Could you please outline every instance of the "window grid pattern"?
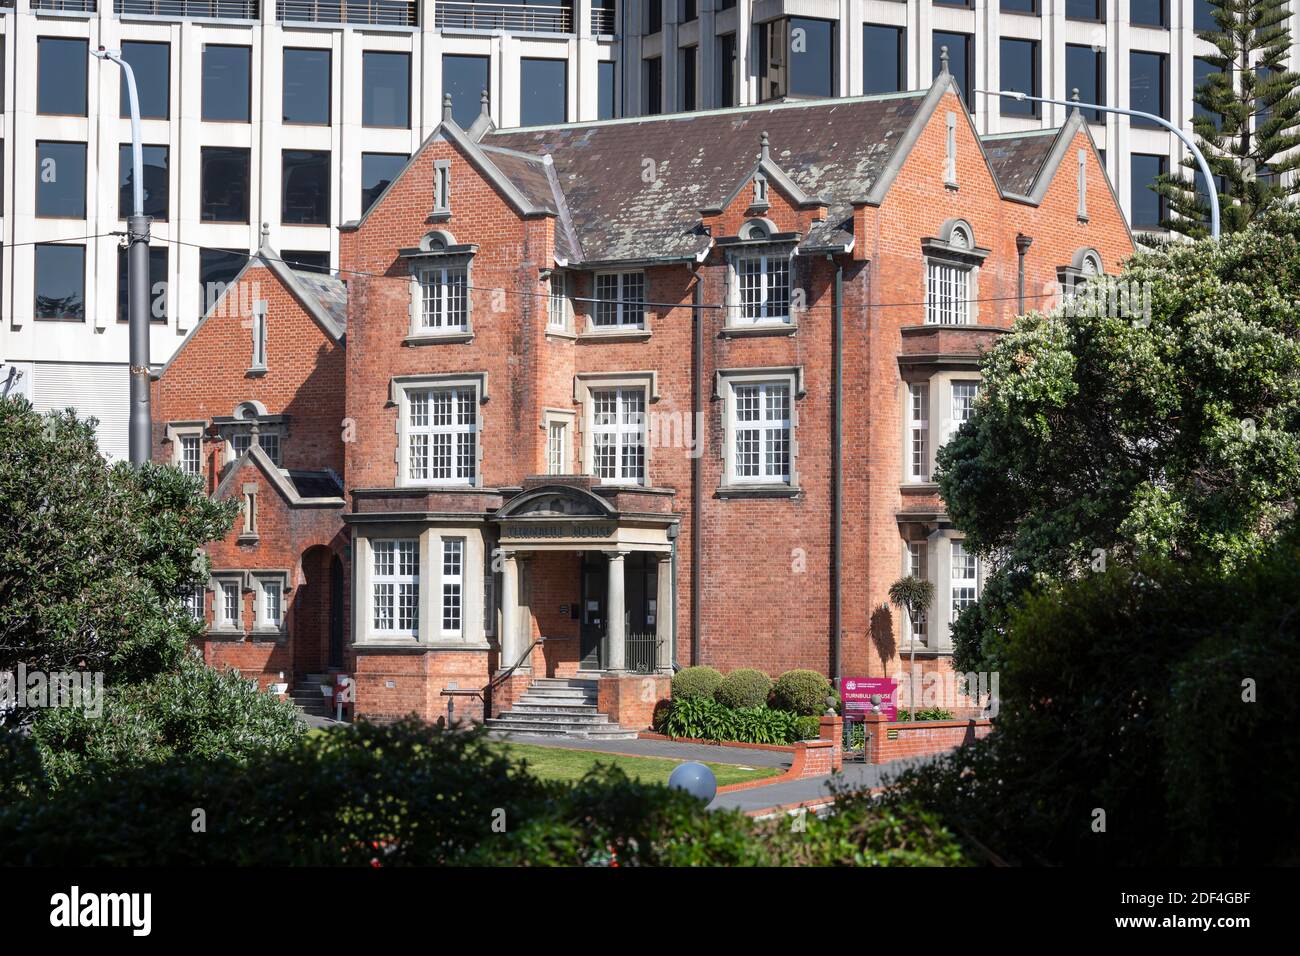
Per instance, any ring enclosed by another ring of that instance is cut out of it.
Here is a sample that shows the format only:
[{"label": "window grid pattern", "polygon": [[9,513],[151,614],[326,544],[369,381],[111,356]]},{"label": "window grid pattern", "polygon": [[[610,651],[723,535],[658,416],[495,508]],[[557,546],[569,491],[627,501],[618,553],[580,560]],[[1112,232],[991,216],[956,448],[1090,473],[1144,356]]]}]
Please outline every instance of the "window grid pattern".
[{"label": "window grid pattern", "polygon": [[973,414],[975,400],[978,393],[978,383],[972,382],[953,382],[952,389],[951,433],[955,434],[962,424],[970,420]]},{"label": "window grid pattern", "polygon": [[645,392],[640,388],[595,389],[591,396],[592,413],[593,473],[604,482],[642,482],[645,475]]},{"label": "window grid pattern", "polygon": [[926,309],[926,324],[971,324],[971,303],[970,299],[971,269],[943,262],[929,262],[927,266]]},{"label": "window grid pattern", "polygon": [[262,623],[266,626],[280,628],[282,621],[282,592],[280,582],[262,582],[263,604],[263,618]]},{"label": "window grid pattern", "polygon": [[788,322],[790,318],[790,260],[788,256],[763,255],[737,259],[736,270],[739,300],[738,321],[748,323],[771,322]]},{"label": "window grid pattern", "polygon": [[737,384],[733,386],[734,404],[734,479],[741,482],[790,481],[791,426],[789,385],[764,384]]},{"label": "window grid pattern", "polygon": [[644,324],[645,283],[643,274],[638,272],[601,274],[595,276],[595,306],[592,323],[597,327],[621,327],[642,328]]},{"label": "window grid pattern", "polygon": [[567,440],[567,428],[564,422],[550,422],[548,426],[547,441],[547,473],[553,475],[563,474],[565,470],[565,444]]},{"label": "window grid pattern", "polygon": [[976,602],[978,586],[978,559],[974,554],[966,550],[963,541],[953,541],[951,548],[951,584],[952,606],[951,620],[955,622],[962,610]]},{"label": "window grid pattern", "polygon": [[476,396],[473,388],[414,389],[407,393],[406,453],[408,478],[412,481],[439,484],[472,484],[476,474],[477,441]]},{"label": "window grid pattern", "polygon": [[468,280],[467,269],[460,267],[436,267],[421,270],[419,277],[421,300],[420,329],[428,331],[449,332],[464,332],[468,330]]},{"label": "window grid pattern", "polygon": [[372,626],[375,631],[400,632],[414,635],[418,632],[419,612],[419,548],[417,539],[396,539],[392,540],[376,540],[373,545],[372,591],[373,617]]},{"label": "window grid pattern", "polygon": [[188,616],[193,620],[203,622],[206,617],[206,588],[200,584],[187,589],[182,596],[182,603]]},{"label": "window grid pattern", "polygon": [[[908,546],[909,550],[909,575],[919,580],[926,580],[927,576],[926,562],[927,554],[927,546],[925,542],[910,542]],[[912,639],[919,644],[928,644],[927,633],[927,621],[928,613],[926,608],[920,608],[911,614],[909,621]]]},{"label": "window grid pattern", "polygon": [[462,621],[464,538],[445,538],[442,542],[442,632],[460,634],[462,627]]},{"label": "window grid pattern", "polygon": [[567,305],[568,288],[567,275],[557,272],[550,275],[549,286],[548,309],[548,326],[554,329],[568,329],[568,318]]},{"label": "window grid pattern", "polygon": [[222,606],[222,623],[229,627],[238,627],[241,622],[241,590],[238,584],[231,582],[221,584]]},{"label": "window grid pattern", "polygon": [[929,387],[927,383],[914,383],[909,385],[908,433],[909,447],[909,480],[921,482],[929,481],[929,444],[928,440],[929,428]]},{"label": "window grid pattern", "polygon": [[199,475],[201,470],[201,447],[199,435],[182,435],[180,439],[180,465],[183,472],[190,475]]}]

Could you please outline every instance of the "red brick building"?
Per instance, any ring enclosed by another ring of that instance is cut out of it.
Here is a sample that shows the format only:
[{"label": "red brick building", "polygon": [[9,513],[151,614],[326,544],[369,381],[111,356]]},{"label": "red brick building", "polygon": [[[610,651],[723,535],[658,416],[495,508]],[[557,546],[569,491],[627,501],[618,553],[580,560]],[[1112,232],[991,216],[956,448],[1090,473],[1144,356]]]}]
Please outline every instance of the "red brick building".
[{"label": "red brick building", "polygon": [[[381,717],[420,713],[506,711],[536,678],[591,677],[601,710],[626,726],[644,726],[674,666],[809,668],[834,675],[891,673],[914,639],[928,667],[947,666],[949,620],[977,595],[983,570],[949,523],[932,479],[934,452],[969,413],[978,388],[978,354],[1026,308],[1090,273],[1116,271],[1134,246],[1085,124],[1077,114],[1060,130],[979,138],[948,75],[926,91],[542,128],[496,131],[486,116],[464,131],[449,116],[360,221],[343,226],[340,282],[287,270],[266,247],[234,285],[259,283],[252,319],[208,317],[159,377],[154,398],[159,455],[182,461],[199,433],[202,471],[216,494],[256,494],[258,541],[240,543],[240,530],[212,550],[214,566],[247,589],[243,640],[212,631],[208,656],[289,683],[334,665],[356,675],[356,712]],[[899,622],[887,606],[888,585],[910,571],[937,583],[936,605],[918,622]],[[267,571],[284,574],[283,629],[275,642],[259,633]]]}]

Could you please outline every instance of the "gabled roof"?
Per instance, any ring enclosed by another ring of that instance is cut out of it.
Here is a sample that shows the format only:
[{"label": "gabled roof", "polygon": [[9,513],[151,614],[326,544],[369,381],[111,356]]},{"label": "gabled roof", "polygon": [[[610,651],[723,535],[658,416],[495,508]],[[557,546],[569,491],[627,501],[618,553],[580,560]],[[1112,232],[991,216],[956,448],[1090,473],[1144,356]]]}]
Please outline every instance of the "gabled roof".
[{"label": "gabled roof", "polygon": [[272,272],[290,292],[332,341],[343,345],[346,331],[347,297],[346,284],[338,278],[317,272],[291,269],[270,245],[264,231],[262,246],[246,260],[244,265],[187,335],[168,361],[150,377],[157,379],[164,374],[214,313],[220,313],[230,290],[237,287],[249,269],[258,267],[265,268]]},{"label": "gabled roof", "polygon": [[253,444],[239,458],[230,464],[225,475],[214,492],[212,498],[223,498],[235,493],[238,476],[247,464],[259,468],[290,507],[334,507],[344,505],[342,483],[335,474],[327,469],[316,471],[281,471],[259,445]]},{"label": "gabled roof", "polygon": [[1003,193],[1021,196],[1029,195],[1059,133],[1060,129],[1040,129],[1031,131],[983,136],[982,140],[990,166]]}]

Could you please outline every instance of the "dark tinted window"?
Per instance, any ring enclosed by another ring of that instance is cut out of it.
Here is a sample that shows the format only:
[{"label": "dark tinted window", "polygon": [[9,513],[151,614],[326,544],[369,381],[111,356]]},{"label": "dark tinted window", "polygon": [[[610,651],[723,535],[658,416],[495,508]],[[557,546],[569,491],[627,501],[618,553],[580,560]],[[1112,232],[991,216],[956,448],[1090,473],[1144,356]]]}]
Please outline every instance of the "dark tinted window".
[{"label": "dark tinted window", "polygon": [[560,124],[567,120],[567,60],[523,58],[521,62],[521,126]]},{"label": "dark tinted window", "polygon": [[[1167,76],[1167,58],[1162,54],[1134,51],[1130,54],[1129,107],[1168,119]],[[1131,119],[1133,125],[1150,127],[1159,125],[1149,121],[1135,117]]]},{"label": "dark tinted window", "polygon": [[681,48],[679,61],[681,74],[679,84],[681,101],[680,105],[681,111],[694,111],[697,107],[697,47],[692,47]]},{"label": "dark tinted window", "polygon": [[[1066,87],[1067,95],[1072,95],[1072,91],[1078,89],[1080,101],[1107,105],[1105,97],[1104,54],[1088,45],[1066,45]],[[1093,122],[1102,122],[1105,114],[1101,111],[1083,109],[1083,116]]]},{"label": "dark tinted window", "polygon": [[250,93],[251,47],[209,44],[204,47],[202,66],[202,118],[207,121],[228,121],[247,122],[250,118]]},{"label": "dark tinted window", "polygon": [[803,18],[792,18],[790,22],[790,93],[797,96],[816,97],[829,97],[835,95],[835,25],[832,21]]},{"label": "dark tinted window", "polygon": [[250,160],[248,149],[233,147],[201,147],[201,220],[211,222],[249,222]]},{"label": "dark tinted window", "polygon": [[1033,14],[1038,12],[1037,4],[1038,0],[1000,0],[1000,8],[1002,12],[1025,13]]},{"label": "dark tinted window", "polygon": [[362,153],[361,211],[363,215],[394,179],[408,160],[406,154]]},{"label": "dark tinted window", "polygon": [[363,52],[363,125],[367,126],[407,128],[410,122],[409,100],[410,94],[410,54],[378,51]]},{"label": "dark tinted window", "polygon": [[1131,202],[1132,214],[1131,223],[1134,228],[1163,229],[1163,222],[1166,217],[1165,202],[1151,187],[1158,177],[1167,171],[1167,156],[1134,153],[1131,157]]},{"label": "dark tinted window", "polygon": [[698,18],[697,4],[696,0],[682,0],[681,12],[682,10],[681,23],[688,23]]},{"label": "dark tinted window", "polygon": [[[151,246],[149,250],[149,321],[154,322],[167,322],[166,303],[168,252],[167,246]],[[118,287],[117,306],[117,319],[120,323],[129,321],[129,290],[127,278],[128,266],[127,250],[119,246],[117,260]]]},{"label": "dark tinted window", "polygon": [[1066,17],[1070,19],[1097,20],[1104,20],[1104,0],[1066,0]]},{"label": "dark tinted window", "polygon": [[[1034,96],[1039,96],[1039,49],[1037,41],[1008,38],[1002,38],[1000,42],[1000,53],[1001,89],[1024,93]],[[1002,97],[1000,108],[1003,115],[1039,116],[1039,103],[1032,101]]]},{"label": "dark tinted window", "polygon": [[973,93],[974,57],[970,35],[938,31],[932,33],[933,43],[933,69],[936,77],[942,69],[941,56],[942,48],[946,46],[949,54],[949,69],[960,88],[963,99],[969,108],[974,108],[975,99]]},{"label": "dark tinted window", "polygon": [[330,270],[330,253],[320,251],[283,251],[281,256],[285,263],[295,270],[328,274]]},{"label": "dark tinted window", "polygon": [[734,106],[736,102],[737,85],[736,80],[736,38],[734,33],[718,37],[718,55],[717,59],[718,79],[718,106],[724,108]]},{"label": "dark tinted window", "polygon": [[86,213],[86,145],[81,143],[38,141],[36,145],[37,158],[36,181],[36,215],[40,217],[84,218]]},{"label": "dark tinted window", "polygon": [[1218,27],[1213,15],[1213,6],[1211,0],[1194,0],[1194,15],[1193,25],[1196,30],[1205,31],[1217,31]]},{"label": "dark tinted window", "polygon": [[662,59],[657,57],[643,60],[643,113],[647,115],[654,115],[662,112]]},{"label": "dark tinted window", "polygon": [[662,6],[663,0],[645,0],[646,20],[646,34],[653,34],[659,32],[662,28]]},{"label": "dark tinted window", "polygon": [[216,303],[223,291],[234,279],[243,268],[248,258],[247,253],[237,250],[202,248],[200,252],[200,282],[202,298],[201,312],[204,314]]},{"label": "dark tinted window", "polygon": [[324,125],[330,123],[331,101],[331,50],[287,48],[284,51],[282,113],[284,123]]},{"label": "dark tinted window", "polygon": [[39,37],[38,42],[37,112],[44,114],[87,116],[87,83],[88,43],[84,40],[49,37]]},{"label": "dark tinted window", "polygon": [[1164,27],[1168,26],[1168,0],[1130,0],[1130,21],[1135,24],[1149,26]]},{"label": "dark tinted window", "polygon": [[603,61],[598,62],[597,66],[598,74],[598,119],[602,120],[615,118],[616,114],[615,85],[615,70],[613,61]]},{"label": "dark tinted window", "polygon": [[864,93],[869,94],[903,91],[906,81],[906,65],[905,28],[867,23],[864,27],[863,57],[864,73]]},{"label": "dark tinted window", "polygon": [[[167,146],[142,145],[143,181],[144,191],[142,212],[158,221],[167,221],[169,214],[169,155]],[[119,218],[126,218],[133,213],[133,169],[132,148],[130,144],[121,144],[119,148]]]},{"label": "dark tinted window", "polygon": [[67,319],[84,320],[85,246],[75,245],[39,244],[35,248],[35,318],[40,319]]},{"label": "dark tinted window", "polygon": [[452,96],[452,113],[454,121],[464,129],[472,125],[481,111],[481,93],[489,87],[489,56],[444,55],[442,59],[443,91]]},{"label": "dark tinted window", "polygon": [[[170,65],[170,46],[166,43],[125,41],[121,45],[123,58],[131,67],[135,78],[141,118],[169,119]],[[121,74],[120,87],[120,116],[130,117],[129,95],[124,71],[118,70]]]},{"label": "dark tinted window", "polygon": [[283,150],[282,155],[282,222],[294,224],[329,225],[330,185],[330,155],[329,151]]}]

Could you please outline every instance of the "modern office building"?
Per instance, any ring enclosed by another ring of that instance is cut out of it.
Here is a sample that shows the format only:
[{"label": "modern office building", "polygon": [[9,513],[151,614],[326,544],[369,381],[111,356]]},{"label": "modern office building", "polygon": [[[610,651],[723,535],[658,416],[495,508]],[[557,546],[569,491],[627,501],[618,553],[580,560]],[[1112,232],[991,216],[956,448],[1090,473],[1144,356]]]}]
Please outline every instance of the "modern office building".
[{"label": "modern office building", "polygon": [[[0,391],[22,391],[43,408],[74,404],[101,414],[105,451],[124,455],[127,342],[120,239],[130,195],[120,69],[88,56],[94,47],[120,48],[136,69],[143,97],[147,212],[155,217],[153,362],[166,361],[213,295],[259,245],[262,222],[286,257],[310,267],[339,266],[337,225],[356,219],[437,123],[446,94],[460,123],[471,125],[486,87],[491,118],[501,128],[757,104],[789,97],[850,96],[922,88],[938,73],[943,46],[982,136],[1060,127],[1067,108],[1004,100],[976,92],[1007,88],[1065,99],[1077,87],[1082,99],[1161,113],[1185,129],[1192,124],[1194,86],[1208,71],[1195,30],[1209,26],[1209,0],[627,0],[522,0],[512,3],[424,0],[0,0],[0,85],[4,108],[0,202]],[[1164,211],[1148,183],[1183,159],[1175,136],[1110,113],[1087,117],[1123,209],[1136,229],[1157,228]]]}]

